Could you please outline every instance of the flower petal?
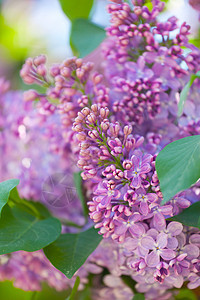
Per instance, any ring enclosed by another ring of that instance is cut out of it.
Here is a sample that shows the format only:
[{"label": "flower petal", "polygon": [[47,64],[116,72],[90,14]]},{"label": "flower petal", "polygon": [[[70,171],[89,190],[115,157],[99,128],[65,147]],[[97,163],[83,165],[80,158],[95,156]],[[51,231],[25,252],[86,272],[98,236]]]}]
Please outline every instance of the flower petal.
[{"label": "flower petal", "polygon": [[155,245],[155,243],[154,239],[150,236],[145,236],[147,237],[142,238],[141,243],[142,246],[147,249],[153,249]]},{"label": "flower petal", "polygon": [[157,251],[152,251],[151,253],[147,255],[145,260],[148,266],[151,267],[155,267],[159,264],[160,260],[160,257]]},{"label": "flower petal", "polygon": [[177,222],[170,222],[167,227],[167,229],[173,236],[177,236],[178,235],[182,232],[183,228],[183,225],[181,223]]},{"label": "flower petal", "polygon": [[174,237],[168,237],[168,239],[167,248],[175,250],[173,249],[176,249],[178,246],[178,240]]},{"label": "flower petal", "polygon": [[165,248],[167,245],[167,235],[164,233],[160,233],[157,238],[157,243],[159,248]]},{"label": "flower petal", "polygon": [[176,255],[176,254],[173,250],[169,249],[162,249],[161,252],[161,254],[160,254],[163,259],[165,260],[169,260],[173,259]]}]

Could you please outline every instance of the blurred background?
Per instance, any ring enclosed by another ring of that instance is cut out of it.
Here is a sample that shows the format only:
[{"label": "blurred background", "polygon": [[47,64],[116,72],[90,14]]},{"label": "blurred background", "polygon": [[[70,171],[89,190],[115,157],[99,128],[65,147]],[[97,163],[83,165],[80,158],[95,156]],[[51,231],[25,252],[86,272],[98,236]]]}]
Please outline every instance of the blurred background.
[{"label": "blurred background", "polygon": [[[63,59],[73,55],[70,45],[70,36],[71,24],[70,20],[62,10],[59,0],[0,0],[0,76],[4,75],[8,79],[12,80],[15,88],[19,88],[19,80],[18,72],[25,59],[30,56],[34,56],[43,53],[47,55],[49,63],[62,61]],[[192,31],[192,38],[197,37],[199,28],[198,17],[198,12],[189,5],[188,0],[168,0],[167,7],[161,18],[165,19],[172,15],[176,15],[181,22],[185,21],[191,25]],[[104,28],[109,24],[109,17],[106,11],[107,0],[95,0],[89,15],[92,22]],[[77,11],[82,8],[77,7]],[[80,32],[83,30],[80,27]]]}]

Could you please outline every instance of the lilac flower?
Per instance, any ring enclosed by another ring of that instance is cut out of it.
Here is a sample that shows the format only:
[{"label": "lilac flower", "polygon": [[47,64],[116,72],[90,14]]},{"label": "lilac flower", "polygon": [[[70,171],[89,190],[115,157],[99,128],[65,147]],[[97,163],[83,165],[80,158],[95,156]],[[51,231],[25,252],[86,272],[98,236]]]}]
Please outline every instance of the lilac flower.
[{"label": "lilac flower", "polygon": [[141,151],[138,151],[131,157],[132,167],[130,170],[126,170],[124,173],[126,178],[130,180],[131,181],[131,185],[129,185],[133,188],[138,188],[141,186],[142,178],[145,178],[145,174],[149,173],[151,170],[150,161],[151,163],[152,157],[153,156],[146,154],[148,155],[143,155]]},{"label": "lilac flower", "polygon": [[178,243],[179,254],[187,254],[187,260],[191,261],[193,259],[197,258],[199,255],[200,251],[198,247],[194,244],[186,244],[186,236],[182,233],[177,236],[178,242]]},{"label": "lilac flower", "polygon": [[200,278],[197,274],[193,273],[191,273],[188,278],[190,282],[188,284],[188,288],[190,289],[194,289],[200,286]]},{"label": "lilac flower", "polygon": [[147,192],[143,189],[138,189],[137,192],[137,199],[135,203],[138,204],[139,204],[139,210],[142,215],[147,216],[150,211],[149,205],[147,205],[153,202],[156,202],[158,199],[157,195],[154,193],[145,193]]},{"label": "lilac flower", "polygon": [[174,268],[173,269],[175,273],[175,274],[179,275],[188,276],[188,275],[190,271],[190,263],[186,260],[185,259],[187,256],[186,252],[185,254],[178,255],[177,257],[171,260],[169,264],[169,265]]},{"label": "lilac flower", "polygon": [[120,191],[115,189],[109,189],[108,181],[106,180],[103,181],[103,182],[99,184],[97,190],[96,188],[94,200],[100,204],[98,205],[100,209],[102,208],[106,208],[110,203],[112,199],[118,199],[120,196]]},{"label": "lilac flower", "polygon": [[149,63],[154,63],[154,68],[155,66],[159,67],[159,65],[164,65],[172,67],[177,67],[177,65],[176,61],[169,57],[168,53],[168,49],[165,47],[160,47],[158,52],[146,52],[143,54],[145,61],[147,61]]},{"label": "lilac flower", "polygon": [[125,67],[128,71],[127,74],[127,78],[130,82],[135,81],[142,78],[144,79],[148,79],[152,77],[153,77],[154,74],[152,70],[145,67],[145,61],[143,57],[142,56],[138,59],[137,63],[131,62],[133,61],[126,62]]},{"label": "lilac flower", "polygon": [[124,234],[128,231],[134,236],[139,236],[143,234],[144,230],[143,225],[137,222],[141,221],[141,216],[139,213],[135,212],[136,213],[133,213],[131,217],[130,216],[127,220],[120,218],[119,218],[115,220],[114,219],[115,229],[114,233],[117,235],[126,235]]},{"label": "lilac flower", "polygon": [[153,223],[154,227],[158,230],[161,230],[165,228],[166,227],[166,223],[165,218],[164,216],[168,216],[172,215],[172,211],[173,207],[170,205],[166,205],[160,206],[155,203],[152,203],[151,205],[150,203],[151,213],[153,216]]},{"label": "lilac flower", "polygon": [[162,230],[166,235],[167,233],[167,248],[173,249],[173,250],[177,248],[178,244],[178,241],[176,237],[178,235],[183,231],[183,225],[181,223],[177,222],[170,222],[167,226],[167,228]]},{"label": "lilac flower", "polygon": [[148,236],[143,238],[141,242],[142,246],[147,249],[149,250],[153,250],[153,251],[146,255],[145,261],[149,267],[154,267],[158,265],[160,261],[160,256],[165,260],[169,261],[169,260],[173,259],[176,255],[176,254],[173,250],[165,248],[167,247],[167,235],[163,233],[161,233],[157,236],[157,240],[155,241],[152,237]]}]

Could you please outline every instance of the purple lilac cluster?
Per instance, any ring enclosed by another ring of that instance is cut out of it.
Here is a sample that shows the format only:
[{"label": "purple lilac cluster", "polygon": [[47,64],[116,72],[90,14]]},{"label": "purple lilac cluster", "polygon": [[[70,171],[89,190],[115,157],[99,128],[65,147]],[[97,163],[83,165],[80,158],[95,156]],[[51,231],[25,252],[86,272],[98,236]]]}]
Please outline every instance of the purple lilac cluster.
[{"label": "purple lilac cluster", "polygon": [[[132,276],[137,282],[138,291],[145,292],[149,300],[162,291],[164,300],[170,298],[171,294],[164,293],[174,286],[179,288],[189,279],[188,288],[195,288],[199,286],[199,245],[197,241],[199,237],[199,231],[195,229],[187,229],[177,222],[165,221],[169,217],[175,215],[195,201],[199,201],[198,185],[189,190],[175,196],[165,205],[161,206],[162,194],[159,187],[159,183],[155,168],[155,159],[158,152],[169,142],[185,136],[199,134],[199,122],[197,118],[199,109],[198,98],[193,97],[199,90],[199,82],[196,80],[187,105],[181,118],[177,118],[177,108],[180,92],[192,73],[196,73],[199,69],[200,51],[188,43],[189,26],[185,23],[178,27],[176,17],[171,17],[166,22],[160,23],[156,18],[165,5],[160,1],[152,1],[153,7],[150,11],[145,5],[145,1],[133,1],[133,7],[122,1],[112,1],[116,3],[108,5],[108,10],[111,15],[111,27],[107,28],[108,39],[103,45],[103,50],[106,62],[105,71],[106,79],[110,90],[108,107],[103,107],[100,103],[85,107],[78,113],[73,126],[80,148],[78,166],[83,170],[82,174],[83,180],[95,180],[92,200],[88,202],[91,219],[95,222],[100,234],[105,238],[110,238],[120,243],[120,247],[124,249],[123,255],[127,258],[127,266],[133,271]],[[182,46],[190,49],[189,54],[185,55]],[[178,33],[174,34],[175,29]]]},{"label": "purple lilac cluster", "polygon": [[[94,292],[94,299],[121,299],[132,299],[133,292],[125,286],[120,277],[124,275],[130,276],[137,282],[136,287],[137,291],[145,294],[146,299],[172,299],[174,287],[179,288],[189,279],[188,287],[192,289],[200,286],[200,234],[197,228],[188,228],[177,222],[171,222],[165,219],[177,214],[192,203],[199,200],[199,184],[184,192],[178,194],[166,204],[161,206],[162,196],[155,167],[156,156],[165,145],[174,140],[191,135],[199,134],[200,127],[198,95],[200,85],[197,79],[192,88],[182,116],[178,119],[177,108],[181,90],[191,75],[200,69],[200,51],[188,42],[189,26],[185,23],[178,27],[176,17],[171,17],[165,22],[160,22],[157,18],[164,8],[164,2],[157,0],[151,1],[152,9],[147,8],[145,0],[133,0],[130,4],[120,0],[108,5],[108,10],[111,15],[111,25],[107,30],[108,39],[101,45],[104,56],[104,75],[94,72],[93,65],[76,58],[69,59],[47,71],[45,57],[41,55],[33,59],[28,59],[22,69],[21,74],[24,81],[29,84],[35,83],[44,87],[44,94],[31,90],[27,91],[24,97],[28,106],[32,101],[37,100],[37,111],[45,116],[52,139],[55,152],[63,158],[69,157],[78,162],[78,166],[82,171],[91,218],[105,239],[87,261],[95,262],[97,267],[107,267],[111,275],[105,276],[103,288]],[[55,115],[58,120],[57,127],[53,125]],[[188,54],[184,53],[183,47],[189,49]],[[83,268],[87,268],[87,263]]]}]

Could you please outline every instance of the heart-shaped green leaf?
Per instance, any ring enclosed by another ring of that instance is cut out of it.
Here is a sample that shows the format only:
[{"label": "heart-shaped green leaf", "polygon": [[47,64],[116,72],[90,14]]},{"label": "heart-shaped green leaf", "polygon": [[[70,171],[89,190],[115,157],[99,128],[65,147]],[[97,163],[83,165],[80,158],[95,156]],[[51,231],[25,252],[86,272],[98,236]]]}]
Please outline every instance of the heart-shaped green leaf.
[{"label": "heart-shaped green leaf", "polygon": [[199,70],[196,74],[192,74],[190,79],[189,81],[182,90],[180,94],[180,100],[178,104],[178,116],[180,117],[182,115],[185,102],[186,102],[189,91],[193,83],[196,78],[200,78],[200,72]]},{"label": "heart-shaped green leaf", "polygon": [[18,207],[14,207],[10,208],[7,203],[2,210],[2,216],[0,220],[0,255],[20,250],[28,251],[29,252],[36,251],[48,245],[54,241],[58,238],[61,232],[61,225],[59,220],[55,218],[51,217],[46,219],[41,220]]},{"label": "heart-shaped green leaf", "polygon": [[75,50],[76,50],[80,57],[84,57],[90,53],[98,47],[101,42],[105,39],[106,35],[105,30],[101,27],[97,25],[86,19],[77,19],[72,22],[71,36],[70,38],[72,46]]},{"label": "heart-shaped green leaf", "polygon": [[60,3],[63,11],[70,20],[73,20],[77,18],[88,18],[93,5],[93,0],[59,0]]},{"label": "heart-shaped green leaf", "polygon": [[0,183],[0,214],[2,210],[2,209],[8,201],[10,193],[19,183],[19,180],[17,179],[9,179],[11,180],[4,181]]},{"label": "heart-shaped green leaf", "polygon": [[163,194],[164,199],[162,204],[166,203],[170,199],[179,192],[189,188],[192,185],[200,178],[200,134],[195,136],[191,136],[178,140],[167,145],[158,155],[156,159],[156,169],[160,183],[161,190]]},{"label": "heart-shaped green leaf", "polygon": [[60,236],[55,242],[48,246],[44,248],[44,252],[47,257],[54,266],[62,272],[69,278],[71,278],[77,270],[81,267],[88,257],[96,248],[102,239],[102,237],[98,234],[96,229],[91,228],[86,231],[75,234],[71,234],[69,233],[60,235]]},{"label": "heart-shaped green leaf", "polygon": [[172,221],[177,221],[183,224],[184,225],[189,226],[196,227],[200,229],[200,201],[197,202],[193,204],[189,207],[182,211],[180,214],[173,217],[168,220]]}]

